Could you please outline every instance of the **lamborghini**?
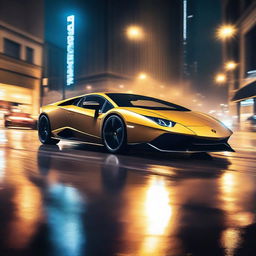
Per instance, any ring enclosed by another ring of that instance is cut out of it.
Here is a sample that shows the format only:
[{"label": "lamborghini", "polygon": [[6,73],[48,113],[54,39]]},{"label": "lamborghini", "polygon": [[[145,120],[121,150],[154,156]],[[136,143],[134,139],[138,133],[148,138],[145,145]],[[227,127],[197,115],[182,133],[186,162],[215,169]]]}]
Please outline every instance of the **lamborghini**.
[{"label": "lamborghini", "polygon": [[203,113],[192,111],[184,107],[165,101],[151,97],[139,95],[123,93],[92,93],[75,97],[44,106],[42,108],[38,123],[38,133],[41,143],[46,144],[56,144],[62,139],[73,139],[90,143],[104,145],[107,150],[112,153],[116,153],[124,150],[130,145],[143,145],[162,152],[204,152],[233,151],[228,142],[229,137],[232,135],[232,131],[219,121]]}]

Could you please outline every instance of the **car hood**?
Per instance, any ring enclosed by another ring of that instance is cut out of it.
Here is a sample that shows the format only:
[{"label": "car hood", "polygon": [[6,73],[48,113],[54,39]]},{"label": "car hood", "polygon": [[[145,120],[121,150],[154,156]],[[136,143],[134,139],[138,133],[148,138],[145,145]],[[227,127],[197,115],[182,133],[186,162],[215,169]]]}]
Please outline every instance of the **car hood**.
[{"label": "car hood", "polygon": [[129,107],[124,109],[146,116],[150,116],[162,118],[190,127],[199,126],[217,126],[222,125],[219,121],[203,113],[193,111],[189,111],[159,110],[151,110],[139,108],[131,108]]}]

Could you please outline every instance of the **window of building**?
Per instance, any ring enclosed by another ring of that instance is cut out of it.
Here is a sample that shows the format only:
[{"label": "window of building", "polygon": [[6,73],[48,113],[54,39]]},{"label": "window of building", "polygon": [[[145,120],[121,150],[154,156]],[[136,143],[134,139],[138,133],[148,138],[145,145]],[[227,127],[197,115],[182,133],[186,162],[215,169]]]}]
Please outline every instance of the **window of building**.
[{"label": "window of building", "polygon": [[5,54],[11,57],[18,59],[20,59],[20,55],[21,45],[11,40],[5,38],[4,41],[4,54]]},{"label": "window of building", "polygon": [[30,48],[31,47],[26,47],[26,61],[29,63],[33,64],[34,62],[34,49]]},{"label": "window of building", "polygon": [[255,26],[246,34],[245,39],[245,50],[246,48],[245,69],[246,75],[250,72],[256,70],[256,53],[255,49],[256,41],[256,26]]}]

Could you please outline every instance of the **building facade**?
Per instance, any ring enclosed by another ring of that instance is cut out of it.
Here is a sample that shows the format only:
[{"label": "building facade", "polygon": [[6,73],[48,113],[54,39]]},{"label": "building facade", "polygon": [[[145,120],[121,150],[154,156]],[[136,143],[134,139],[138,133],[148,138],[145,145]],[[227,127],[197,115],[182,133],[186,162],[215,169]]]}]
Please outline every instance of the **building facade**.
[{"label": "building facade", "polygon": [[238,64],[236,69],[228,74],[229,107],[232,115],[236,116],[239,123],[243,124],[247,119],[255,115],[256,115],[256,53],[255,49],[256,41],[256,0],[226,0],[223,4],[224,23],[234,25],[236,29],[236,36],[226,41],[224,51],[224,61],[234,61]]},{"label": "building facade", "polygon": [[[69,87],[66,86],[66,97],[81,93],[106,90],[131,91],[137,92],[138,89],[154,83],[162,86],[172,85],[176,87],[180,80],[181,76],[182,31],[182,1],[177,0],[171,1],[145,0],[128,0],[120,1],[116,0],[66,1],[64,6],[63,1],[58,0],[53,2],[48,0],[46,8],[46,41],[55,46],[63,49],[64,54],[66,50],[66,24],[65,15],[63,14],[62,23],[56,20],[56,12],[61,13],[75,14],[75,82],[73,86]],[[138,26],[143,31],[143,40],[133,40],[128,38],[126,33],[129,26]],[[51,94],[51,90],[56,90],[55,84],[51,83],[52,79],[48,75],[48,94]],[[140,73],[146,74],[146,81],[136,81]],[[66,75],[59,72],[59,79]],[[62,41],[54,35],[62,36]],[[46,70],[45,74],[51,74],[51,71]],[[63,88],[58,88],[60,93]],[[44,68],[49,69],[49,65]],[[156,92],[152,90],[152,95]]]},{"label": "building facade", "polygon": [[196,94],[201,94],[201,98],[208,99],[203,103],[208,110],[215,108],[216,104],[226,102],[225,90],[221,88],[217,88],[214,83],[213,74],[217,70],[219,69],[219,64],[221,60],[221,45],[214,40],[214,29],[221,21],[221,1],[190,0],[183,0],[183,78],[186,83],[188,88],[191,88],[191,91],[194,95],[193,101],[194,99],[197,103],[192,106],[200,111],[201,106],[198,107],[202,101],[196,97]]},{"label": "building facade", "polygon": [[28,0],[22,1],[16,0],[12,1],[4,0],[0,0],[0,114],[1,118],[3,118],[3,114],[14,111],[29,113],[36,116],[39,112],[40,104],[40,93],[42,69],[43,43],[43,1],[38,1]]}]

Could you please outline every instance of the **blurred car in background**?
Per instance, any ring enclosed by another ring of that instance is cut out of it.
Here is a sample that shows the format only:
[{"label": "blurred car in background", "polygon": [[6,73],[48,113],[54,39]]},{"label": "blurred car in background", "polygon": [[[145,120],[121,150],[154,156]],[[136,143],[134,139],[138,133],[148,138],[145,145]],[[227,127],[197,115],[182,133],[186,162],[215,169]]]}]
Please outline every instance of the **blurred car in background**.
[{"label": "blurred car in background", "polygon": [[5,115],[4,119],[4,123],[6,128],[11,127],[23,127],[27,128],[36,129],[37,127],[37,122],[31,115],[27,113],[14,112],[6,115]]},{"label": "blurred car in background", "polygon": [[248,118],[247,119],[245,122],[245,126],[248,130],[252,131],[256,131],[256,115],[253,115]]}]

